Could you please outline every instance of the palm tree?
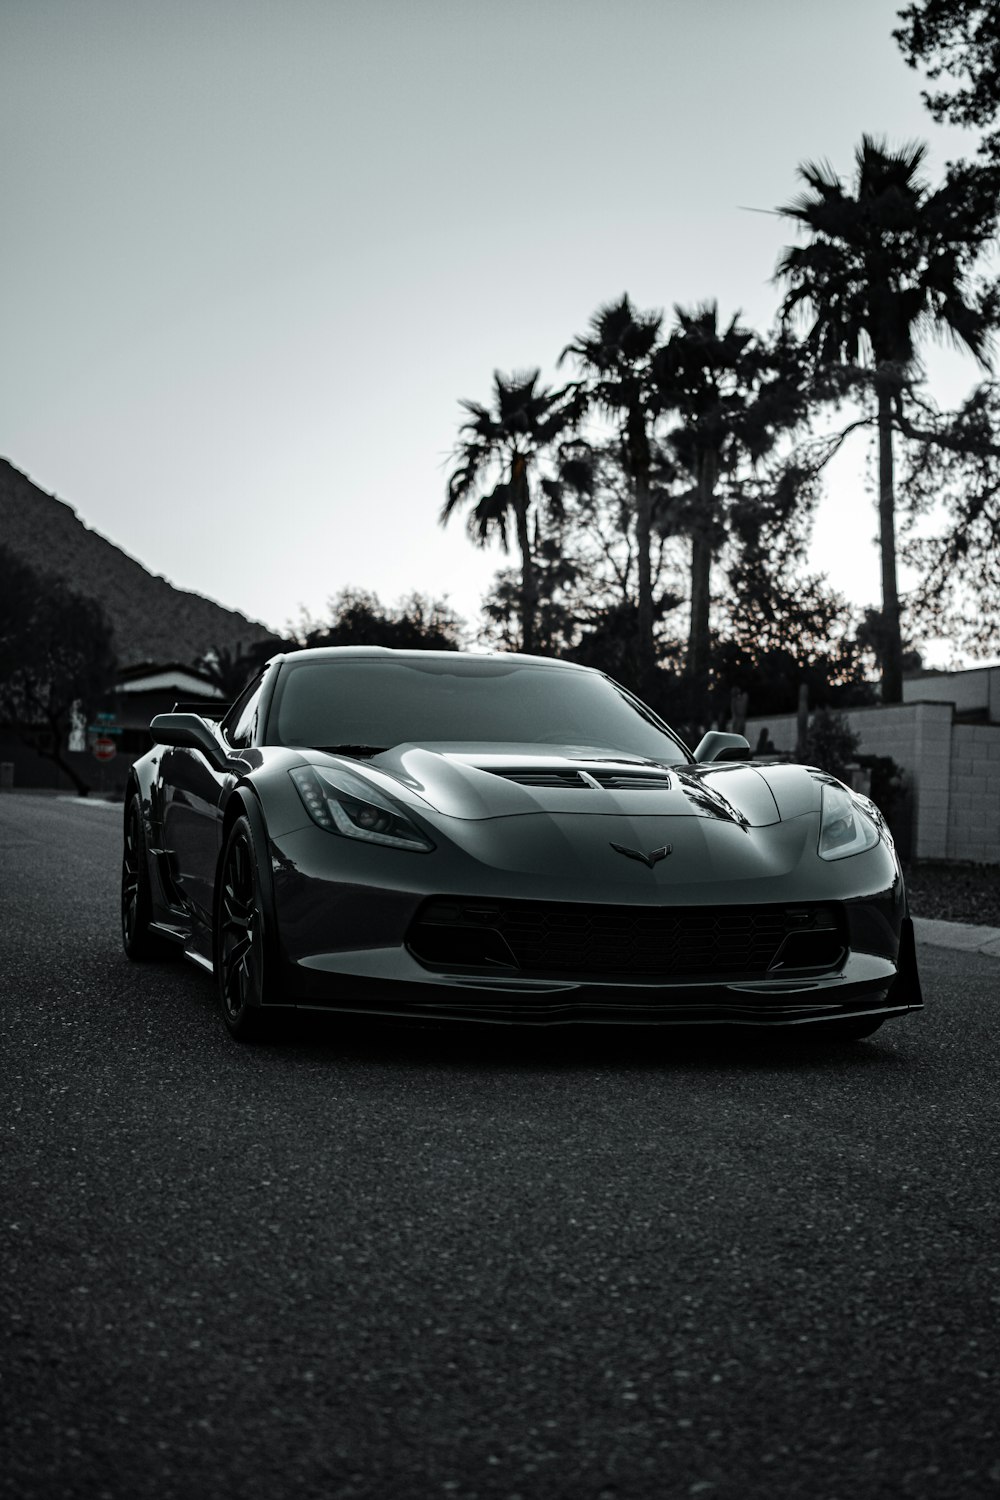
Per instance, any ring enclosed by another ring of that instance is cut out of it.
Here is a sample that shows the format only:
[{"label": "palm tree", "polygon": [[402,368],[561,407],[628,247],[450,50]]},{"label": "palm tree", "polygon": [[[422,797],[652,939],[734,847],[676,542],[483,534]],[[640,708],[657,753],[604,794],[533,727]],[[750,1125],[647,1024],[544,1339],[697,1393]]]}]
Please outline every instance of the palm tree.
[{"label": "palm tree", "polygon": [[588,332],[570,343],[559,358],[575,357],[584,379],[577,391],[576,416],[591,406],[612,420],[619,429],[623,457],[633,487],[638,571],[638,659],[640,691],[649,694],[655,668],[652,583],[650,552],[652,513],[650,474],[652,462],[651,426],[660,409],[660,391],[653,377],[653,357],[659,341],[662,319],[660,313],[638,313],[625,293],[619,301],[601,306],[590,320]]},{"label": "palm tree", "polygon": [[725,536],[725,515],[720,483],[742,463],[757,464],[774,446],[781,432],[793,427],[803,414],[804,403],[795,347],[780,337],[771,343],[740,323],[737,312],[725,327],[720,327],[717,302],[709,301],[689,311],[675,305],[675,328],[653,359],[664,405],[677,412],[680,424],[669,434],[670,447],[693,482],[688,498],[691,563],[690,623],[686,662],[687,673],[697,688],[707,681],[710,643],[709,626],[711,566]]},{"label": "palm tree", "polygon": [[783,250],[776,273],[789,287],[781,310],[786,320],[803,312],[809,321],[806,338],[820,364],[870,372],[877,408],[882,609],[882,697],[886,703],[902,701],[902,646],[896,560],[893,428],[903,417],[904,395],[916,371],[916,343],[924,332],[944,333],[965,346],[986,366],[995,311],[993,295],[976,290],[971,273],[975,260],[994,233],[997,200],[966,173],[954,172],[940,189],[931,192],[921,175],[926,147],[913,143],[891,152],[885,142],[864,135],[855,155],[854,181],[849,191],[828,165],[807,163],[798,169],[808,191],[777,211],[811,231],[809,243]]},{"label": "palm tree", "polygon": [[[470,536],[480,546],[496,536],[506,552],[511,521],[521,556],[520,604],[522,649],[529,653],[534,650],[537,612],[537,583],[529,519],[532,502],[531,473],[565,424],[567,418],[560,404],[561,393],[539,385],[539,368],[505,375],[495,370],[492,408],[468,400],[460,403],[470,416],[462,425],[440,519],[444,525],[461,504],[478,494],[467,521]],[[492,487],[486,490],[490,478],[496,478]]]}]

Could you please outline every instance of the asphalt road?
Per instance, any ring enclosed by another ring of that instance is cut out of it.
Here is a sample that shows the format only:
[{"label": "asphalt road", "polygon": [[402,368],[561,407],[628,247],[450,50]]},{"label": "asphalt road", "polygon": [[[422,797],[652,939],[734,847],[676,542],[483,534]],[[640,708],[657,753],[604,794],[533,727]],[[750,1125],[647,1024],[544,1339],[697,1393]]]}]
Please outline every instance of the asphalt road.
[{"label": "asphalt road", "polygon": [[182,963],[138,968],[121,956],[117,930],[118,815],[104,806],[19,795],[0,798],[0,971],[3,1049],[1,1494],[19,1497],[209,1497],[398,1500],[629,1500],[635,1497],[753,1500],[981,1497],[1000,1493],[998,1088],[1000,961],[922,948],[927,1011],[854,1046],[808,1048],[707,1039],[465,1035],[313,1025],[273,1048],[237,1046],[223,1033],[210,980]]}]

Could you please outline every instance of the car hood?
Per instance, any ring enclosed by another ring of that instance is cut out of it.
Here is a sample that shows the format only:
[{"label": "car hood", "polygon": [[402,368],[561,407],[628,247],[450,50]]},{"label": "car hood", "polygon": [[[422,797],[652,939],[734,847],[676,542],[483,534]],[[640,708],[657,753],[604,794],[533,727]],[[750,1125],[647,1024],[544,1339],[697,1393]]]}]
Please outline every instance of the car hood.
[{"label": "car hood", "polygon": [[464,743],[401,744],[366,761],[310,751],[306,758],[318,765],[338,765],[425,815],[432,810],[447,818],[479,820],[539,813],[555,814],[699,817],[748,828],[767,826],[820,807],[817,774],[800,766],[739,763],[671,766],[597,748],[526,745],[472,745]]}]

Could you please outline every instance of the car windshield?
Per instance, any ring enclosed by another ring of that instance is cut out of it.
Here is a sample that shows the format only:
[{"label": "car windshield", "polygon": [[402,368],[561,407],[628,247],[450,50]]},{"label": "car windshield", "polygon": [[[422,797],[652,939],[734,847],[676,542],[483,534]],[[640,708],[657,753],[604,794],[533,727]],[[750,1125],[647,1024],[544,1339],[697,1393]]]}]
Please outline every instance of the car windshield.
[{"label": "car windshield", "polygon": [[618,753],[673,764],[687,764],[688,757],[679,742],[649,719],[610,680],[588,672],[487,658],[456,658],[454,662],[374,659],[286,662],[281,669],[268,722],[267,741],[283,745],[335,749],[347,753],[370,754],[407,742],[431,742],[551,745],[593,752]]}]

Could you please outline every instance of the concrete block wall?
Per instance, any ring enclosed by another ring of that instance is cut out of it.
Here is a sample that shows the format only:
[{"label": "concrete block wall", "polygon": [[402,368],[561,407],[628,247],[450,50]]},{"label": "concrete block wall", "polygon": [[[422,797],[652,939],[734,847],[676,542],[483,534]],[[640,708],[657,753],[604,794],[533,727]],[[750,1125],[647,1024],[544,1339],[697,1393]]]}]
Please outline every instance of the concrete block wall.
[{"label": "concrete block wall", "polygon": [[[916,705],[901,705],[891,707],[854,709],[845,715],[853,731],[861,735],[861,753],[890,756],[904,767],[914,759],[918,735]],[[767,727],[772,741],[779,751],[793,753],[797,742],[797,715],[785,715],[748,718],[745,734],[753,748],[756,744],[761,728]],[[931,705],[943,710],[950,725],[951,711],[949,705]]]},{"label": "concrete block wall", "polygon": [[1000,723],[1000,665],[949,672],[931,673],[906,679],[903,684],[903,702],[933,701],[953,703],[957,714],[967,717],[981,714],[989,723]]},{"label": "concrete block wall", "polygon": [[[915,725],[912,780],[914,791],[914,855],[921,859],[943,859],[948,857],[948,838],[951,774],[953,717],[952,705],[943,703],[918,703],[913,706],[915,710]],[[909,771],[907,763],[896,756],[897,761]]]},{"label": "concrete block wall", "polygon": [[976,725],[957,724],[953,728],[950,785],[950,798],[946,857],[992,863],[1000,861],[1000,724]]}]

